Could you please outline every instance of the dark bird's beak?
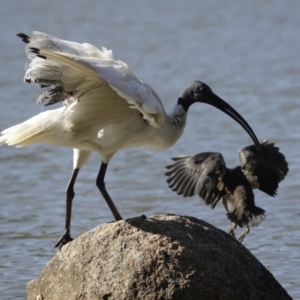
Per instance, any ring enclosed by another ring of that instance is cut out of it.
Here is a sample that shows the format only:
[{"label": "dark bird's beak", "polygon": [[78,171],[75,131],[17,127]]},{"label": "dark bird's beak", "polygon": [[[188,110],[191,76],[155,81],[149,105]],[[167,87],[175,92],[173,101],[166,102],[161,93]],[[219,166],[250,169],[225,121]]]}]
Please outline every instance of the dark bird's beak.
[{"label": "dark bird's beak", "polygon": [[254,132],[250,126],[246,121],[236,110],[223,100],[215,94],[212,92],[210,93],[204,97],[197,101],[204,103],[206,103],[213,106],[217,108],[229,116],[242,126],[244,129],[249,135],[253,141],[257,149],[260,153],[264,153],[262,147],[257,138]]}]

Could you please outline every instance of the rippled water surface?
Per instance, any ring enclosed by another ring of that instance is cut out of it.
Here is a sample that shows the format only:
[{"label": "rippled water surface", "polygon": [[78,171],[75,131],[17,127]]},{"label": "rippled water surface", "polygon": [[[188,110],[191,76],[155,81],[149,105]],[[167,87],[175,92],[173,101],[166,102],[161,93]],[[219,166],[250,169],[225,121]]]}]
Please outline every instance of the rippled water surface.
[{"label": "rippled water surface", "polygon": [[[43,31],[64,39],[90,43],[112,49],[116,58],[125,61],[139,78],[149,83],[159,94],[167,110],[171,109],[184,85],[194,79],[200,79],[210,85],[215,92],[238,110],[251,125],[261,140],[268,139],[277,142],[290,164],[290,171],[285,181],[281,183],[278,195],[273,200],[257,190],[256,203],[267,211],[267,219],[246,238],[244,245],[264,264],[295,299],[300,299],[299,267],[300,249],[300,199],[299,182],[300,160],[299,156],[300,142],[299,112],[300,52],[300,2],[296,0],[284,1],[198,1],[55,1],[29,1],[22,3],[15,1],[2,1],[0,13],[1,26],[0,75],[0,130],[4,129],[44,110],[44,106],[36,106],[35,100],[40,92],[39,88],[23,83],[25,57],[24,46],[15,35],[20,32],[29,33],[33,30]],[[5,146],[0,147],[0,206],[0,299],[26,299],[26,283],[37,275],[55,253],[53,246],[63,231],[65,205],[64,190],[72,170],[72,150],[40,145],[17,149]],[[185,133],[178,143],[169,150],[159,153],[136,148],[118,153],[110,164],[106,179],[107,187],[124,218],[145,214],[171,213],[190,215],[203,219],[221,229],[227,230],[228,221],[220,204],[214,211],[209,208],[198,198],[184,199],[170,191],[165,183],[164,166],[169,163],[172,156],[207,151],[221,151],[229,167],[238,164],[238,150],[251,142],[246,133],[227,116],[204,104],[191,107]],[[76,185],[71,234],[75,237],[113,218],[94,185],[101,159],[95,154],[81,171]]]}]

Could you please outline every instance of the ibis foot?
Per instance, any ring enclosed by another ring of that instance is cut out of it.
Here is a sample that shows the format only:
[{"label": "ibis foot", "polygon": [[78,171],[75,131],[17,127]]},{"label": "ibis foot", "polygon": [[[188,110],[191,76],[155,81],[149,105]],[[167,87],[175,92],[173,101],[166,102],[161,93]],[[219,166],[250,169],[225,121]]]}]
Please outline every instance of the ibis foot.
[{"label": "ibis foot", "polygon": [[60,251],[62,247],[68,243],[72,241],[73,241],[73,237],[72,239],[69,233],[65,233],[59,240],[54,247],[54,248],[58,248]]},{"label": "ibis foot", "polygon": [[108,221],[105,223],[112,223],[117,222],[121,220],[123,220],[123,218],[116,220]]}]

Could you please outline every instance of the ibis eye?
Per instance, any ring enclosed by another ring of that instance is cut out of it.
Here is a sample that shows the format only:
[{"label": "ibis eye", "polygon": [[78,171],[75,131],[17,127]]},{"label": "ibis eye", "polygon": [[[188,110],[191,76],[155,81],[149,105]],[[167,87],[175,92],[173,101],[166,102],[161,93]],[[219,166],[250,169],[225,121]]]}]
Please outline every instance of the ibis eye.
[{"label": "ibis eye", "polygon": [[197,90],[199,94],[204,94],[207,90],[205,86],[199,86],[201,87],[197,87]]},{"label": "ibis eye", "polygon": [[196,98],[199,98],[202,94],[203,96],[204,88],[202,87],[196,87],[195,91],[192,92],[194,92],[193,96]]}]

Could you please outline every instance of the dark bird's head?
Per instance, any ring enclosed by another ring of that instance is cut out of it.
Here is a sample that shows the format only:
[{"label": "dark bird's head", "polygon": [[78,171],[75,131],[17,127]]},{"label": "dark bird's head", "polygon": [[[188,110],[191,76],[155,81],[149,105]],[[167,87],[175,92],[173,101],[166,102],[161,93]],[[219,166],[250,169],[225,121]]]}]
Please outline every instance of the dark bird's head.
[{"label": "dark bird's head", "polygon": [[185,111],[187,112],[190,106],[195,103],[199,102],[200,103],[206,103],[213,106],[217,108],[232,118],[243,127],[245,131],[249,134],[255,145],[257,149],[260,153],[263,153],[262,147],[257,138],[254,132],[250,126],[246,121],[236,110],[223,100],[215,94],[213,92],[210,87],[206,84],[200,81],[195,80],[189,83],[184,89],[178,99],[178,104],[182,106]]}]

